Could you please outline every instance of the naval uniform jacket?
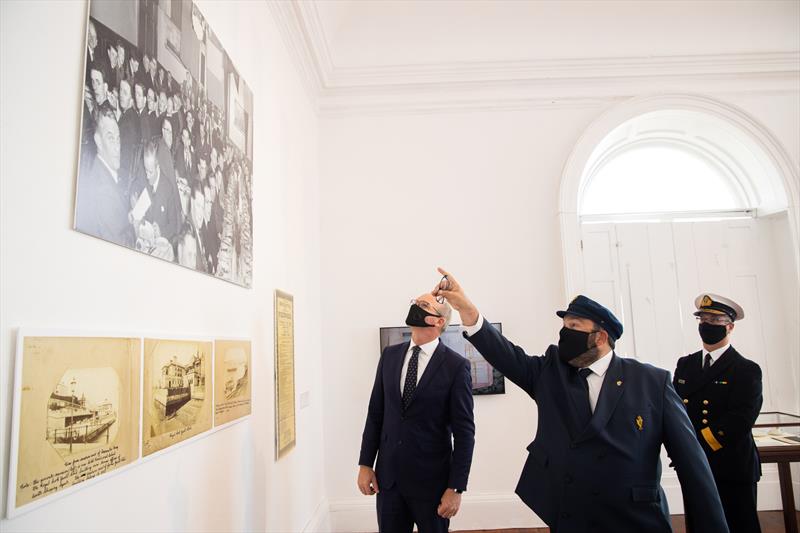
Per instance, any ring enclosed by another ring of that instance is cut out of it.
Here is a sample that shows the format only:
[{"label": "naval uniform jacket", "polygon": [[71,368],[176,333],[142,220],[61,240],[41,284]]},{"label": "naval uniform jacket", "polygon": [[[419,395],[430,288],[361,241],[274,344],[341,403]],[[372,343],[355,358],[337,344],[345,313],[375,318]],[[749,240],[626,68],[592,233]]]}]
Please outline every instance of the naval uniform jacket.
[{"label": "naval uniform jacket", "polygon": [[761,471],[759,457],[752,435],[752,427],[760,411],[763,400],[762,393],[762,373],[759,365],[743,357],[731,346],[704,372],[702,368],[703,358],[702,351],[678,359],[674,380],[674,386],[682,400],[717,482],[754,483],[760,479]]},{"label": "naval uniform jacket", "polygon": [[[520,498],[552,528],[559,532],[672,532],[666,497],[660,485],[661,470],[660,451],[663,443],[676,467],[688,506],[695,506],[701,530],[705,533],[727,532],[728,528],[711,472],[680,399],[673,388],[668,371],[612,354],[594,413],[587,425],[581,427],[576,394],[571,380],[581,379],[574,368],[560,360],[557,346],[550,346],[544,356],[529,356],[501,335],[484,316],[483,327],[472,336],[465,336],[491,364],[531,396],[537,404],[539,421],[536,436],[527,448],[529,453],[516,489]],[[515,417],[527,416],[520,413],[509,413],[509,423],[513,424]]]}]

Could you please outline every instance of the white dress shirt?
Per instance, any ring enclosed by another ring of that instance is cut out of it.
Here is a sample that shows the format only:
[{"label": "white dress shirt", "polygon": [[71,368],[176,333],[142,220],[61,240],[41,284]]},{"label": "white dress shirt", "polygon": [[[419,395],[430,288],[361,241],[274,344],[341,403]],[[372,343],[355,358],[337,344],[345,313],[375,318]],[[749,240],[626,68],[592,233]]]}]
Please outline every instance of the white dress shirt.
[{"label": "white dress shirt", "polygon": [[589,390],[589,397],[592,413],[594,413],[603,384],[605,375],[612,359],[613,351],[609,351],[602,356],[588,367],[593,372],[586,377]]},{"label": "white dress shirt", "polygon": [[727,351],[730,346],[730,342],[721,347],[717,349],[710,352],[703,348],[702,351],[701,366],[704,366],[705,358],[705,354],[710,354],[711,358],[710,365],[712,365]]},{"label": "white dress shirt", "polygon": [[[593,372],[586,377],[589,389],[589,396],[592,413],[593,413],[597,404],[600,392],[602,388],[604,377],[612,359],[613,351],[608,351],[592,364],[588,368]],[[484,319],[480,314],[475,325],[471,326],[463,326],[467,336],[471,336],[479,331],[483,325]]]},{"label": "white dress shirt", "polygon": [[[437,338],[426,344],[420,345],[421,350],[418,355],[417,384],[422,375],[439,343],[439,339]],[[412,352],[415,345],[412,341],[406,354],[404,360],[401,373],[400,386],[401,397],[402,395],[408,367]]]}]

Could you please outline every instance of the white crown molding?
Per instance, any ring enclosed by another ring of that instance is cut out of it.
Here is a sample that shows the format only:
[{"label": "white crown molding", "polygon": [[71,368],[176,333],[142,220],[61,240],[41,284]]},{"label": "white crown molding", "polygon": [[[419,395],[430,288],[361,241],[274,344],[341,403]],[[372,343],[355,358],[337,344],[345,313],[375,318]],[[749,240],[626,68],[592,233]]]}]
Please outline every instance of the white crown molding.
[{"label": "white crown molding", "polygon": [[296,2],[295,6],[306,30],[305,34],[308,38],[306,46],[310,49],[312,55],[318,71],[317,76],[321,83],[321,88],[326,88],[331,85],[329,77],[334,68],[328,43],[320,17],[316,2],[309,2]]},{"label": "white crown molding", "polygon": [[315,1],[273,0],[268,2],[292,57],[320,114],[406,113],[433,112],[469,109],[515,109],[528,108],[595,107],[614,100],[645,94],[673,92],[720,93],[759,93],[800,91],[800,51],[783,51],[743,54],[578,58],[514,61],[455,62],[448,63],[357,67],[336,67]]},{"label": "white crown molding", "polygon": [[606,108],[611,104],[624,100],[645,95],[673,94],[765,94],[800,93],[800,74],[735,74],[593,78],[587,79],[506,81],[460,84],[386,86],[364,88],[328,89],[322,90],[318,106],[321,114],[328,115],[406,113],[427,113],[447,111],[476,110],[591,108]]},{"label": "white crown molding", "polygon": [[550,59],[519,61],[459,62],[431,64],[374,66],[357,68],[345,67],[334,67],[323,76],[327,81],[325,88],[364,87],[392,85],[396,86],[422,84],[464,84],[480,82],[497,82],[575,80],[664,76],[716,75],[725,74],[767,74],[800,72],[800,51],[766,53],[677,56],[615,57]]},{"label": "white crown molding", "polygon": [[266,2],[284,42],[291,60],[297,70],[302,83],[315,108],[318,103],[324,82],[321,76],[322,72],[316,59],[315,52],[302,17],[299,12],[301,8],[295,0],[274,0]]}]

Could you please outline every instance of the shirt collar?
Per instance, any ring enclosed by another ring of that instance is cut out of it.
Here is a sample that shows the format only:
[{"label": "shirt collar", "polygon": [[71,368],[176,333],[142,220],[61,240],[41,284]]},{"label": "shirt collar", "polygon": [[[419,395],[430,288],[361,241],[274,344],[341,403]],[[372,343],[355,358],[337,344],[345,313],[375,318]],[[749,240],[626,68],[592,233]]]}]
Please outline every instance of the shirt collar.
[{"label": "shirt collar", "polygon": [[594,373],[601,377],[603,377],[607,371],[609,366],[612,359],[611,355],[613,355],[613,350],[610,350],[605,354],[598,359],[588,367]]},{"label": "shirt collar", "polygon": [[705,358],[705,354],[710,354],[712,363],[717,361],[730,347],[730,343],[728,343],[723,346],[717,349],[710,352],[703,348],[702,353],[703,351],[703,358]]},{"label": "shirt collar", "polygon": [[118,183],[118,176],[117,171],[114,171],[103,158],[103,157],[98,154],[97,157],[103,164],[106,168],[112,177],[115,183]]},{"label": "shirt collar", "polygon": [[[421,352],[430,357],[434,352],[438,346],[439,342],[439,338],[434,339],[434,340],[420,346]],[[415,345],[412,340],[410,346],[411,350]]]}]

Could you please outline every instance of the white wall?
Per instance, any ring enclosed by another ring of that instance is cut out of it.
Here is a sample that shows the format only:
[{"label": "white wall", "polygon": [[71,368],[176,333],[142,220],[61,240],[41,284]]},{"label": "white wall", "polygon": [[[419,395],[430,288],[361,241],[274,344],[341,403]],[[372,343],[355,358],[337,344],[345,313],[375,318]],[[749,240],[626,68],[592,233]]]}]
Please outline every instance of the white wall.
[{"label": "white wall", "polygon": [[[571,296],[564,293],[558,210],[558,195],[562,169],[572,148],[590,122],[616,103],[611,99],[586,106],[559,105],[513,110],[377,113],[323,118],[321,124],[323,321],[325,390],[326,474],[332,524],[337,531],[367,531],[375,528],[374,501],[358,494],[355,484],[356,462],[368,398],[378,358],[378,327],[403,324],[409,298],[431,288],[437,280],[436,265],[444,266],[460,279],[469,295],[489,319],[502,322],[505,335],[536,355],[556,340],[560,322],[553,312],[564,307]],[[511,383],[505,396],[476,397],[477,438],[470,481],[461,512],[452,522],[453,530],[542,525],[512,494],[525,458],[525,446],[533,439],[537,420],[535,404]],[[800,115],[796,93],[718,94],[720,100],[741,107],[773,132],[797,164]],[[773,496],[759,500],[778,501],[775,475],[763,488]],[[669,490],[672,503],[681,499],[673,483]]]},{"label": "white wall", "polygon": [[[201,2],[199,6],[254,92],[254,274],[252,291],[129,251],[71,230],[81,99],[86,2],[40,1],[1,1],[0,148],[0,294],[0,466],[3,509],[6,505],[15,331],[18,326],[77,328],[94,332],[123,330],[251,337],[253,344],[253,417],[16,518],[0,522],[2,531],[300,531],[310,522],[324,499],[320,321],[319,187],[317,157],[318,122],[290,63],[265,2]],[[276,287],[295,295],[296,393],[310,391],[310,406],[297,412],[298,446],[277,464],[274,459],[273,291]]]}]

